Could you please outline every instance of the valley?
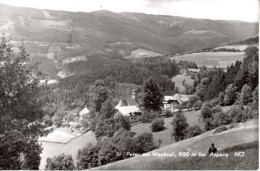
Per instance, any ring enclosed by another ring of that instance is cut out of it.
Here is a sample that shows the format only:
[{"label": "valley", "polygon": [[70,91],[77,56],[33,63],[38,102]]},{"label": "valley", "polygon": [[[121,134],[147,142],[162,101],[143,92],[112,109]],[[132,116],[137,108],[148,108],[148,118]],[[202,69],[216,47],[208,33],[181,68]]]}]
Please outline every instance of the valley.
[{"label": "valley", "polygon": [[[259,166],[257,152],[258,148],[259,88],[259,40],[259,23],[231,20],[217,20],[128,12],[114,12],[106,10],[87,12],[75,12],[19,7],[0,4],[0,66],[0,154],[0,170],[84,170],[88,169],[111,170],[197,169],[254,169]],[[248,153],[243,159],[232,156],[217,160],[206,156],[207,153],[218,155],[225,153],[234,154],[237,150]]]}]

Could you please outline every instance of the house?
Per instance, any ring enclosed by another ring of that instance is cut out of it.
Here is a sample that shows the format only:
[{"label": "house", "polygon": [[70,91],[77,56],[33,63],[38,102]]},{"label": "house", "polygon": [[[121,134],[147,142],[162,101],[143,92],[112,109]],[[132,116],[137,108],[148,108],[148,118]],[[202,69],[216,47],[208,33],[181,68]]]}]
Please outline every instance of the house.
[{"label": "house", "polygon": [[201,69],[191,68],[193,69],[188,69],[188,71],[194,73],[198,73],[202,71]]},{"label": "house", "polygon": [[175,96],[164,96],[163,107],[164,110],[168,110],[172,112],[176,112],[179,111],[179,106],[183,104],[184,104],[189,101],[189,95],[177,94],[173,95]]},{"label": "house", "polygon": [[118,112],[114,115],[119,115],[119,114],[129,118],[130,120],[130,122],[134,122],[138,121],[141,115],[142,114],[138,104],[136,100],[135,94],[135,90],[132,91],[132,96],[133,97],[129,98],[120,99],[119,103],[115,106],[115,108],[117,111]]},{"label": "house", "polygon": [[79,120],[80,122],[83,118],[83,117],[88,115],[90,111],[89,110],[86,106],[84,109],[80,111],[79,116]]}]

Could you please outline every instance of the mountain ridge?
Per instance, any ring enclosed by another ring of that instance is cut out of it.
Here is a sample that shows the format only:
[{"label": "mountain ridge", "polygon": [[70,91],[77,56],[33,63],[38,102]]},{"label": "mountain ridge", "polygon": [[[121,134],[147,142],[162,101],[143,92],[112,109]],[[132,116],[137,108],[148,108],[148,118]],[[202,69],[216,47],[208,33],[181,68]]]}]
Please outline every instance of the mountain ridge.
[{"label": "mountain ridge", "polygon": [[[26,48],[32,57],[32,60],[41,63],[40,67],[46,75],[52,76],[59,74],[56,72],[68,70],[69,73],[79,74],[75,71],[70,69],[70,65],[77,65],[72,58],[77,58],[76,62],[82,62],[80,67],[83,71],[79,73],[82,74],[92,72],[92,65],[98,68],[113,64],[128,64],[126,58],[141,48],[140,52],[150,51],[152,52],[144,55],[155,53],[166,55],[188,51],[193,51],[207,47],[212,47],[253,37],[258,33],[258,24],[241,21],[212,20],[206,19],[197,19],[174,16],[146,14],[127,12],[117,13],[105,10],[90,12],[73,12],[17,7],[0,4],[0,32],[4,32],[12,36],[12,40],[17,41],[24,40]],[[65,61],[73,61],[68,63]]]}]

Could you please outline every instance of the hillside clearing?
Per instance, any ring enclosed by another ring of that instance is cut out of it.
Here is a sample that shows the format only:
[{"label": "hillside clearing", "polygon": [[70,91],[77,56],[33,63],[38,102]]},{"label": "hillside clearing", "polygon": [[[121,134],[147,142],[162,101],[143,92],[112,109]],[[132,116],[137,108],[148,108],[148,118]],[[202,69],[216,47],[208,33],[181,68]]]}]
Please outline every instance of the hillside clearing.
[{"label": "hillside clearing", "polygon": [[195,62],[197,65],[202,66],[204,65],[208,67],[214,67],[212,66],[222,67],[226,67],[231,64],[236,62],[237,60],[241,61],[244,57],[244,52],[203,52],[199,53],[196,53],[181,55],[169,58],[179,61],[182,60],[182,61],[186,61]]},{"label": "hillside clearing", "polygon": [[78,150],[83,148],[88,144],[86,143],[91,143],[95,144],[96,142],[95,134],[94,133],[90,131],[68,143],[69,144],[63,144],[51,143],[43,142],[39,144],[42,144],[43,150],[41,154],[41,161],[39,169],[41,170],[45,168],[47,158],[49,157],[53,157],[59,155],[63,153],[72,155],[74,162],[76,162],[76,158]]},{"label": "hillside clearing", "polygon": [[185,79],[185,84],[192,86],[194,82],[194,80],[190,77],[192,76],[187,76],[180,74],[178,75],[177,75],[174,77],[172,77],[172,82],[176,83],[175,84],[175,86],[177,86],[182,93],[185,89],[185,85],[184,87],[183,82]]}]

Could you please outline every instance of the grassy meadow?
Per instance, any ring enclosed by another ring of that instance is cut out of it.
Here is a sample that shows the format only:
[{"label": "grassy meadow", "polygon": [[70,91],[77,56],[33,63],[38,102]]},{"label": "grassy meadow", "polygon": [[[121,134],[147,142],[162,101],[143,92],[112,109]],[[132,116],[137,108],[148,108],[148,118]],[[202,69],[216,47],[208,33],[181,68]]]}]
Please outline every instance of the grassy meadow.
[{"label": "grassy meadow", "polygon": [[178,60],[195,62],[197,65],[202,66],[204,65],[208,67],[214,67],[212,66],[222,67],[226,67],[231,64],[237,62],[235,61],[239,60],[241,61],[244,57],[244,52],[203,52],[199,53],[194,53],[176,56],[170,58],[178,61]]},{"label": "grassy meadow", "polygon": [[[258,151],[258,141],[254,141],[256,142],[247,143],[227,148],[221,151],[218,152],[224,154],[229,154],[229,156],[227,157],[213,157],[209,156],[203,157],[191,157],[174,162],[175,161],[171,162],[162,163],[154,165],[153,166],[156,171],[157,169],[164,170],[217,170],[255,170],[257,169],[259,165],[258,158],[259,158]],[[244,152],[245,156],[244,157],[234,156],[235,152]]]},{"label": "grassy meadow", "polygon": [[183,84],[183,80],[185,80],[185,84],[192,86],[194,82],[194,80],[190,77],[192,76],[188,76],[180,74],[178,75],[177,75],[173,77],[172,77],[171,81],[175,83],[175,87],[176,85],[182,93],[185,89],[185,86]]}]

